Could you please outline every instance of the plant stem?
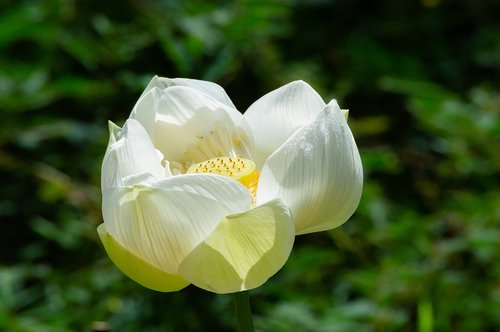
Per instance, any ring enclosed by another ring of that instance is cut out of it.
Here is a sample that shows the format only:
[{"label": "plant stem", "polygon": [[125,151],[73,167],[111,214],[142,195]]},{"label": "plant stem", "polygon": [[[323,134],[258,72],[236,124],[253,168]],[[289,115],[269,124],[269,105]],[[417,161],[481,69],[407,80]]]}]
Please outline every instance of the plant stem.
[{"label": "plant stem", "polygon": [[253,322],[252,317],[250,305],[248,291],[241,291],[243,292],[232,293],[235,311],[237,318],[240,332],[254,332]]}]

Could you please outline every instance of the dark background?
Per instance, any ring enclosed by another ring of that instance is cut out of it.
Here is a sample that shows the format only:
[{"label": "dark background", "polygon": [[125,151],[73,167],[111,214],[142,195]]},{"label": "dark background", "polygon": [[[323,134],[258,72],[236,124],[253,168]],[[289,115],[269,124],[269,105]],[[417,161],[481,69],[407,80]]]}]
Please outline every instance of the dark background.
[{"label": "dark background", "polygon": [[100,206],[100,166],[107,142],[107,120],[122,125],[152,75],[212,80],[223,86],[242,113],[258,97],[290,81],[303,78],[328,101],[333,98],[350,111],[349,122],[361,152],[366,180],[361,205],[351,220],[339,229],[298,237],[292,255],[283,269],[264,286],[250,292],[258,331],[494,331],[500,324],[500,200],[498,171],[500,163],[500,1],[411,0],[399,1],[338,0],[238,1],[102,1],[65,0],[11,1],[0,1],[0,331],[90,331],[97,321],[105,321],[113,331],[232,331],[236,325],[229,296],[214,295],[191,286],[177,293],[154,293],[124,277],[111,263],[97,237],[96,228],[102,221]]}]

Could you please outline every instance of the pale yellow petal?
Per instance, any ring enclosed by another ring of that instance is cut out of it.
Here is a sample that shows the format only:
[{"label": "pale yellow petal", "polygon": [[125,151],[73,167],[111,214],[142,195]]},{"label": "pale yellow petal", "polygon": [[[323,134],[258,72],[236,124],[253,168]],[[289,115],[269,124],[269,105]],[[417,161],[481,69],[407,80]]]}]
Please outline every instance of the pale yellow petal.
[{"label": "pale yellow petal", "polygon": [[187,254],[210,235],[225,215],[246,211],[251,207],[252,197],[249,191],[241,184],[230,178],[221,176],[204,174],[192,174],[172,177],[158,182],[154,178],[141,175],[130,179],[133,185],[117,188],[109,188],[103,191],[103,216],[107,231],[115,239],[132,253],[162,270],[172,274],[177,273],[178,266]]},{"label": "pale yellow petal", "polygon": [[136,282],[147,288],[157,291],[164,292],[170,292],[177,291],[189,285],[189,282],[181,276],[167,273],[143,260],[129,251],[121,245],[110,235],[107,232],[104,224],[101,224],[97,229],[99,235],[107,253],[113,262],[123,273]]},{"label": "pale yellow petal", "polygon": [[193,250],[184,260],[179,267],[179,273],[196,286],[217,293],[230,293],[255,288],[263,284],[283,266],[288,258],[294,242],[294,224],[289,209],[279,200],[275,200],[243,213],[226,216],[219,224],[210,236]]}]

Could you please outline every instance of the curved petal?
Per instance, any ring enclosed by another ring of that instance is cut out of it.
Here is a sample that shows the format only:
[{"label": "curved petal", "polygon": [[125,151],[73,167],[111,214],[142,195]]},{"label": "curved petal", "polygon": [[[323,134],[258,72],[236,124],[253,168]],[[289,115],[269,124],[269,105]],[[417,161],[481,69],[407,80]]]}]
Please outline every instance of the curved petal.
[{"label": "curved petal", "polygon": [[113,262],[123,273],[136,282],[147,288],[157,291],[164,292],[170,292],[177,291],[189,285],[189,282],[179,275],[167,273],[140,258],[129,251],[115,240],[112,236],[107,233],[105,225],[101,224],[97,229],[100,238],[104,246],[106,251]]},{"label": "curved petal", "polygon": [[[155,76],[151,81],[142,94],[133,109],[130,115],[130,119],[135,119],[143,125],[153,141],[154,139],[154,125],[156,121],[156,113],[162,113],[161,109],[165,109],[165,105],[160,105],[161,95],[165,93],[165,89],[177,86],[182,86],[192,88],[210,97],[223,104],[231,109],[235,109],[234,105],[222,87],[212,82],[190,79],[179,78],[171,79]],[[236,118],[240,122],[241,115],[237,112],[231,111],[231,116]]]},{"label": "curved petal", "polygon": [[248,122],[255,141],[255,150],[252,154],[254,160],[260,169],[269,155],[285,142],[298,127],[311,120],[324,109],[325,104],[321,97],[306,83],[302,81],[294,81],[275,90],[263,96],[250,106],[243,116]]},{"label": "curved petal", "polygon": [[177,176],[167,181],[161,181],[156,184],[157,187],[175,191],[191,193],[197,195],[216,201],[231,213],[234,213],[248,210],[253,203],[253,198],[249,190],[239,182],[229,177],[209,174],[187,174]]},{"label": "curved petal", "polygon": [[156,120],[156,111],[158,108],[158,102],[161,96],[162,90],[157,87],[153,87],[142,94],[141,96],[135,105],[129,117],[130,119],[134,119],[140,122],[143,126],[150,137],[153,142],[154,140],[154,127]]},{"label": "curved petal", "polygon": [[193,88],[205,93],[209,95],[218,101],[232,108],[236,108],[230,98],[222,87],[215,83],[207,81],[191,79],[183,78],[175,78],[171,80],[176,86],[185,86]]},{"label": "curved petal", "polygon": [[232,179],[221,176],[200,174],[196,175],[189,175],[172,177],[161,181],[156,181],[153,177],[137,176],[131,182],[136,184],[118,188],[110,188],[103,190],[103,216],[107,231],[118,243],[137,256],[154,266],[170,274],[176,274],[178,265],[190,251],[205,239],[215,228],[223,217],[231,213],[236,213],[250,209],[252,202],[252,197],[249,191],[242,185]]},{"label": "curved petal", "polygon": [[140,123],[129,118],[122,129],[110,122],[110,138],[108,147],[104,157],[101,173],[101,183],[102,189],[116,186],[120,186],[123,182],[123,178],[135,174],[147,172],[160,179],[164,176],[164,168],[162,167],[160,158],[145,130]]},{"label": "curved petal", "polygon": [[154,76],[146,88],[141,96],[143,96],[151,90],[155,88],[159,88],[160,90],[164,90],[173,86],[184,86],[193,88],[202,92],[208,95],[220,102],[232,108],[236,108],[223,88],[217,84],[212,82],[200,80],[184,78],[173,78],[173,79]]},{"label": "curved petal", "polygon": [[260,176],[257,194],[257,205],[277,197],[281,198],[291,209],[296,223],[296,234],[302,234],[332,229],[344,223],[354,212],[360,200],[363,178],[360,156],[351,132],[336,102],[332,101],[313,121],[300,129],[281,147],[268,158]]},{"label": "curved petal", "polygon": [[240,155],[245,157],[249,136],[246,132],[242,115],[236,110],[225,105],[198,90],[189,87],[175,86],[164,91],[158,96],[154,132],[154,144],[164,155],[166,159],[188,164],[199,162],[220,156],[231,156]]},{"label": "curved petal", "polygon": [[196,286],[217,293],[230,293],[255,288],[261,285],[279,270],[285,263],[291,251],[294,240],[294,224],[289,209],[279,200],[274,200],[244,213],[226,216],[218,225],[210,236],[187,255],[179,267],[179,273]]}]

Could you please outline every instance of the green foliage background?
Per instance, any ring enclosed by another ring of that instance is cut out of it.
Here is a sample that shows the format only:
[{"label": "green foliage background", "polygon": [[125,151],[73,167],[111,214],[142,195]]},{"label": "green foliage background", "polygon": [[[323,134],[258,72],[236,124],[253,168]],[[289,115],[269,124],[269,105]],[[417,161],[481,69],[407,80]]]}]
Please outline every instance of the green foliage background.
[{"label": "green foliage background", "polygon": [[229,296],[217,296],[191,286],[181,292],[164,294],[151,292],[125,278],[107,258],[95,230],[101,221],[99,180],[100,166],[107,141],[107,119],[123,124],[140,93],[153,75],[213,80],[222,85],[242,112],[258,97],[292,80],[302,79],[310,83],[327,101],[336,97],[342,107],[350,109],[349,121],[361,152],[366,180],[362,201],[356,214],[342,228],[297,238],[295,248],[285,267],[263,287],[250,292],[258,331],[494,331],[500,327],[500,198],[498,173],[500,164],[500,2],[493,0],[464,1],[442,0],[367,1],[359,0],[119,1],[67,0],[0,1],[0,331],[91,331],[102,320],[114,331],[233,331],[235,324]]}]

